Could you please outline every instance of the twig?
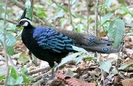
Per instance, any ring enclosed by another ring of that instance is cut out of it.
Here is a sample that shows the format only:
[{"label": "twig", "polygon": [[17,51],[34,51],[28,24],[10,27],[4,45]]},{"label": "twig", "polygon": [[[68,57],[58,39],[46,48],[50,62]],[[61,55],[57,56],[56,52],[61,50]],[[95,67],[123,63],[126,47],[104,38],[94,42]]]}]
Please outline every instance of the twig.
[{"label": "twig", "polygon": [[8,61],[11,65],[12,66],[16,69],[18,69],[18,67],[16,66],[11,58],[11,56],[7,54],[8,58]]},{"label": "twig", "polygon": [[89,25],[90,27],[90,22],[88,22],[89,17],[92,12],[91,13],[91,9],[94,5],[92,0],[86,0],[86,4],[87,10],[83,9],[79,11],[83,11],[87,12],[87,32],[90,34],[91,29],[90,29]]},{"label": "twig", "polygon": [[86,0],[87,13],[87,33],[91,34],[90,33],[90,28],[89,27],[90,23],[88,23],[89,15],[90,15],[89,11],[90,9],[88,5],[89,5],[89,0]]},{"label": "twig", "polygon": [[33,8],[34,2],[33,4],[34,0],[31,0],[31,8],[32,12],[31,17],[31,21],[33,18]]},{"label": "twig", "polygon": [[[47,81],[47,76],[46,77],[43,75],[40,76],[35,78],[36,81],[38,81],[34,83],[33,86],[37,86],[38,84],[43,83]],[[51,70],[49,71],[46,73],[45,72],[46,75],[50,74],[51,72]]]},{"label": "twig", "polygon": [[[22,84],[15,84],[12,86],[25,86],[25,83],[20,83]],[[1,81],[0,86],[3,86],[5,84],[2,82]],[[28,85],[28,86],[32,86],[32,83],[31,83],[29,84]],[[7,86],[8,86],[8,85],[7,84]],[[11,85],[10,84],[10,86],[11,86]],[[27,86],[27,85],[26,84],[26,86]]]},{"label": "twig", "polygon": [[96,4],[95,8],[96,6],[95,15],[95,28],[96,32],[95,30],[96,36],[98,36],[98,10],[99,0],[96,0]]},{"label": "twig", "polygon": [[[75,29],[75,28],[72,21],[72,15],[73,15],[71,11],[71,7],[70,0],[68,0],[68,9],[70,22],[73,28],[74,31]],[[61,6],[61,5],[56,2],[57,1],[52,0],[52,2],[56,4],[56,5],[62,9],[67,12],[68,11]]]},{"label": "twig", "polygon": [[67,10],[65,9],[61,6],[60,7],[60,3],[59,5],[56,1],[52,0],[53,4],[54,3],[59,7],[65,11]]},{"label": "twig", "polygon": [[[45,75],[42,74],[36,77],[34,77],[35,80],[34,81],[32,81],[32,83],[35,82],[43,78],[46,81],[48,79],[48,76],[47,75],[50,75],[51,72],[51,70],[46,73],[45,73]],[[46,76],[45,76],[46,75]]]},{"label": "twig", "polygon": [[43,78],[44,75],[40,75],[34,78],[36,80],[31,82],[35,82]]},{"label": "twig", "polygon": [[18,6],[22,9],[25,9],[24,5],[19,2],[16,0],[11,0],[14,4]]},{"label": "twig", "polygon": [[33,86],[38,86],[38,84],[45,82],[43,78],[41,79],[32,85]]},{"label": "twig", "polygon": [[[11,20],[5,19],[5,21],[15,24],[17,24],[17,23]],[[0,18],[0,20],[4,20],[4,18]]]},{"label": "twig", "polygon": [[6,50],[7,49],[6,42],[6,18],[7,12],[8,0],[6,0],[5,12],[4,21],[4,33],[3,31],[4,40],[3,44],[4,48],[4,53],[6,64],[7,69],[6,73],[5,82],[5,86],[7,86],[8,77],[9,73],[9,69],[8,58]]},{"label": "twig", "polygon": [[68,9],[70,22],[72,26],[74,31],[76,31],[75,27],[74,26],[72,21],[72,17],[71,6],[70,0],[68,0]]},{"label": "twig", "polygon": [[[98,10],[99,0],[96,0],[96,4],[95,8],[96,6],[95,13],[95,33],[97,37],[98,35]],[[95,53],[95,57],[97,57],[97,53]]]}]

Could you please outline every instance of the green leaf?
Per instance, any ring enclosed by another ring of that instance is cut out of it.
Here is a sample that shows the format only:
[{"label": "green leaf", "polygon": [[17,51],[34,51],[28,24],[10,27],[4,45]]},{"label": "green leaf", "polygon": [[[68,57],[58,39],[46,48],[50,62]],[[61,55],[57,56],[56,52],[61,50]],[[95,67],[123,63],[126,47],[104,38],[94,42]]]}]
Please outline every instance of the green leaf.
[{"label": "green leaf", "polygon": [[76,7],[77,3],[78,5],[79,0],[72,0],[72,4],[71,2],[73,8]]},{"label": "green leaf", "polygon": [[76,64],[78,64],[84,57],[85,55],[85,57],[89,55],[89,53],[84,49],[76,46],[72,46],[72,47],[74,50],[79,52],[81,54],[77,55],[80,57],[76,58]]},{"label": "green leaf", "polygon": [[78,3],[80,1],[78,0],[72,0],[72,5]]},{"label": "green leaf", "polygon": [[[15,45],[16,41],[16,38],[10,33],[6,33],[6,42],[7,46],[11,46],[11,47]],[[3,44],[4,41],[4,38],[2,33],[0,33],[0,40]]]},{"label": "green leaf", "polygon": [[37,13],[37,15],[39,18],[43,18],[47,17],[47,15],[44,10],[42,6],[41,7],[35,8]]},{"label": "green leaf", "polygon": [[31,8],[31,1],[30,0],[26,0],[25,5],[26,8]]},{"label": "green leaf", "polygon": [[7,46],[14,46],[16,43],[16,39],[11,33],[7,33],[6,35],[7,39],[6,40]]},{"label": "green leaf", "polygon": [[4,12],[4,9],[0,7],[0,12]]},{"label": "green leaf", "polygon": [[16,80],[11,76],[9,76],[8,79],[7,84],[13,86],[15,84]]},{"label": "green leaf", "polygon": [[27,11],[27,17],[30,19],[32,19],[32,8],[28,8]]},{"label": "green leaf", "polygon": [[18,59],[18,63],[23,64],[24,64],[29,61],[29,56],[26,55],[26,52],[22,52],[19,57]]},{"label": "green leaf", "polygon": [[75,58],[82,53],[74,53],[70,55],[69,55],[62,59],[61,63],[56,67],[59,67],[68,62],[69,61],[70,61],[74,58]]},{"label": "green leaf", "polygon": [[123,70],[127,68],[132,65],[133,65],[133,62],[129,62],[131,63],[125,64],[123,65],[118,68],[118,70]]},{"label": "green leaf", "polygon": [[114,38],[115,39],[113,45],[113,47],[115,47],[119,45],[123,37],[124,32],[125,28],[125,22],[124,24],[123,20],[119,19],[115,19],[115,20],[111,22],[109,28],[108,33],[109,37]]},{"label": "green leaf", "polygon": [[4,21],[0,20],[0,27],[1,25],[0,30],[0,34],[3,33],[3,28],[4,30],[3,26],[4,28]]},{"label": "green leaf", "polygon": [[14,69],[16,68],[11,67],[10,72],[10,76],[11,76],[15,79],[17,79],[18,75],[16,70]]},{"label": "green leaf", "polygon": [[9,23],[7,28],[5,29],[8,31],[16,32],[17,30],[16,29],[16,25],[15,25],[11,23]]},{"label": "green leaf", "polygon": [[68,21],[68,19],[62,19],[61,22],[61,26],[63,29],[65,25]]},{"label": "green leaf", "polygon": [[120,8],[122,9],[120,10],[124,10],[122,11],[129,13],[129,11],[127,7],[127,6],[122,5]]},{"label": "green leaf", "polygon": [[32,10],[31,1],[30,0],[26,0],[25,5],[25,6],[27,9],[27,17],[30,19],[32,19]]},{"label": "green leaf", "polygon": [[23,77],[21,76],[19,77],[18,78],[16,82],[16,84],[22,84],[23,80]]},{"label": "green leaf", "polygon": [[106,0],[105,3],[105,5],[109,8],[110,8],[112,1],[113,0]]},{"label": "green leaf", "polygon": [[113,13],[109,13],[105,15],[104,15],[101,21],[101,24],[105,24],[103,23],[107,22],[107,20],[109,20],[113,15]]},{"label": "green leaf", "polygon": [[[6,33],[6,41],[7,49],[6,49],[8,54],[11,55],[15,54],[14,53],[14,51],[13,47],[16,43],[16,38],[10,33]],[[2,33],[0,33],[0,43],[3,44],[4,42],[4,37]]]},{"label": "green leaf", "polygon": [[5,77],[5,75],[1,75],[0,78],[0,83]]},{"label": "green leaf", "polygon": [[81,33],[85,31],[83,30],[84,28],[83,24],[78,24],[77,27],[78,32],[82,32]]},{"label": "green leaf", "polygon": [[89,23],[91,23],[93,19],[91,18],[90,18],[86,21]]},{"label": "green leaf", "polygon": [[125,0],[118,0],[119,3],[124,4],[125,4]]},{"label": "green leaf", "polygon": [[74,76],[74,72],[69,69],[66,71],[66,74],[70,76]]},{"label": "green leaf", "polygon": [[11,10],[7,10],[8,13],[12,13],[12,15],[14,11],[10,9]]},{"label": "green leaf", "polygon": [[112,70],[111,68],[112,71],[111,72],[116,75],[116,74],[120,74],[119,73],[117,66],[112,66]]},{"label": "green leaf", "polygon": [[88,52],[84,49],[76,46],[72,46],[72,47],[75,51],[87,53],[88,55]]},{"label": "green leaf", "polygon": [[133,10],[131,11],[130,12],[131,16],[133,16]]},{"label": "green leaf", "polygon": [[82,57],[78,57],[77,59],[76,57],[76,64],[77,64],[82,61],[83,58]]},{"label": "green leaf", "polygon": [[4,72],[8,70],[4,68],[6,68],[6,66],[1,66],[0,71],[0,76],[2,76],[6,74],[6,72]]},{"label": "green leaf", "polygon": [[60,9],[56,14],[56,16],[52,19],[56,19],[63,16],[65,15],[63,14],[65,14],[63,9]]},{"label": "green leaf", "polygon": [[0,7],[2,5],[3,6],[7,5],[2,1],[0,1]]},{"label": "green leaf", "polygon": [[104,62],[100,62],[100,68],[104,70],[105,72],[109,73],[109,71],[111,67],[112,66],[111,61],[102,61]]},{"label": "green leaf", "polygon": [[20,71],[24,74],[28,73],[28,72],[27,68],[22,68]]},{"label": "green leaf", "polygon": [[29,84],[30,82],[28,78],[29,77],[23,76],[24,82],[25,84]]},{"label": "green leaf", "polygon": [[89,58],[85,58],[85,62],[86,61],[96,60],[96,57],[87,57]]},{"label": "green leaf", "polygon": [[7,49],[6,50],[9,55],[14,55],[14,51],[13,47],[7,46]]}]

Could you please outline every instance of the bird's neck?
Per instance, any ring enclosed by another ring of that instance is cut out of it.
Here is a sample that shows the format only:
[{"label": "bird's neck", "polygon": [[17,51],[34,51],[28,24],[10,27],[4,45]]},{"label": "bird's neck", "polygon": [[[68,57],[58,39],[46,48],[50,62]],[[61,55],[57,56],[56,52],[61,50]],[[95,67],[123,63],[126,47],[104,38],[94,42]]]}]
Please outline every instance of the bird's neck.
[{"label": "bird's neck", "polygon": [[31,43],[33,40],[33,32],[35,28],[33,27],[24,27],[23,31],[22,32],[22,36],[21,34],[23,42],[29,49],[30,45],[32,45]]},{"label": "bird's neck", "polygon": [[29,24],[29,25],[24,27],[24,29],[34,29],[35,27]]},{"label": "bird's neck", "polygon": [[28,35],[30,37],[32,37],[34,29],[36,28],[32,26],[26,26],[28,27],[24,27],[22,34],[23,37],[26,37]]}]

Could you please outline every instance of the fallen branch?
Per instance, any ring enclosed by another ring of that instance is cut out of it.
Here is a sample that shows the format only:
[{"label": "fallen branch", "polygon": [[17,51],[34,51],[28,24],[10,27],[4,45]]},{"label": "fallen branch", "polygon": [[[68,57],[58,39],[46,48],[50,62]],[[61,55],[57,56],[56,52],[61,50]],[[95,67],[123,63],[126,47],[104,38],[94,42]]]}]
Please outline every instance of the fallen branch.
[{"label": "fallen branch", "polygon": [[50,69],[50,67],[48,65],[47,67],[36,69],[38,70],[33,70],[27,73],[29,75],[31,75],[42,71]]}]

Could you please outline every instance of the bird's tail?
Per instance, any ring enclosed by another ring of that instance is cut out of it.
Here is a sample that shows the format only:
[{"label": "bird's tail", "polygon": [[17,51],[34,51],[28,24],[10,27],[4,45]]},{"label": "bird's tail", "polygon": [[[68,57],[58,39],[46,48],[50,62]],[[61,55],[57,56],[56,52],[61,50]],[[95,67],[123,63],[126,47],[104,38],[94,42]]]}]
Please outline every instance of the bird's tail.
[{"label": "bird's tail", "polygon": [[95,42],[95,40],[91,43],[87,45],[81,45],[79,46],[87,50],[88,51],[90,51],[102,53],[116,53],[122,50],[123,48],[124,43],[119,44],[117,47],[113,47],[112,44],[113,46],[113,41],[112,41],[108,39],[103,39],[101,38],[100,40]]}]

